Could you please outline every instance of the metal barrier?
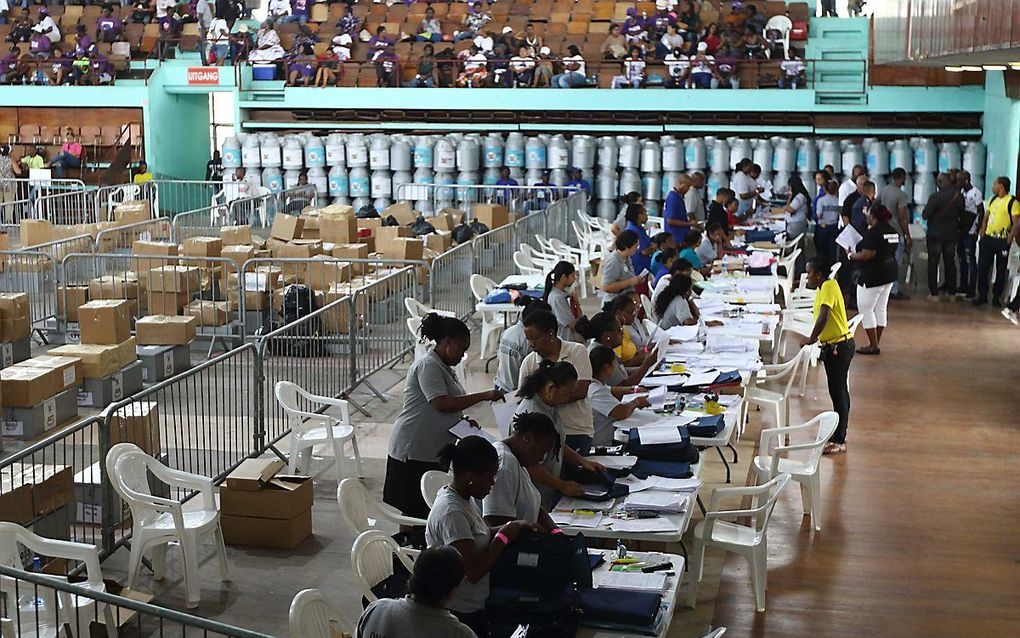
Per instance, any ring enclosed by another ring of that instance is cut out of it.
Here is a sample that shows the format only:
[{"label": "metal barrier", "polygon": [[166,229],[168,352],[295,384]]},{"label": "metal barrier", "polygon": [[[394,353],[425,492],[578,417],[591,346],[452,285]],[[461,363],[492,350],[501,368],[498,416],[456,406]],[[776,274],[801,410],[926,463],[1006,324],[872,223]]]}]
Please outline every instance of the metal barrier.
[{"label": "metal barrier", "polygon": [[84,190],[84,183],[77,179],[58,179],[44,180],[24,178],[11,178],[0,181],[0,223],[11,244],[19,244],[19,224],[22,219],[29,219],[33,217],[34,211],[34,202],[38,197],[76,190]]},{"label": "metal barrier", "polygon": [[505,206],[511,213],[525,215],[538,210],[542,210],[551,202],[562,196],[562,190],[554,186],[505,186],[449,184],[418,184],[407,183],[398,185],[395,195],[395,201],[415,202],[415,208],[425,214],[435,213],[446,207],[456,207],[464,209],[472,218],[471,205],[477,203],[495,204]]},{"label": "metal barrier", "polygon": [[73,190],[69,191],[39,195],[34,199],[32,217],[36,219],[45,219],[54,224],[65,225],[87,224],[96,223],[102,220],[96,201],[97,190]]},{"label": "metal barrier", "polygon": [[428,301],[433,307],[454,312],[460,317],[465,319],[474,312],[474,302],[470,287],[470,279],[475,267],[474,243],[463,243],[441,254],[430,262],[428,271],[420,274],[426,276],[429,290]]},{"label": "metal barrier", "polygon": [[536,216],[528,215],[514,224],[506,225],[477,236],[472,240],[474,257],[475,261],[473,272],[484,276],[498,283],[516,271],[512,258],[513,253],[517,248],[520,237],[524,237],[517,232],[517,227],[525,220]]},{"label": "metal barrier", "polygon": [[[8,596],[0,607],[0,634],[5,638],[19,636],[56,636],[65,635],[83,637],[143,636],[160,638],[198,636],[205,638],[274,638],[269,635],[251,631],[106,592],[101,592],[69,581],[65,578],[13,569],[0,565],[0,582]],[[107,618],[112,619],[118,630],[113,630],[104,626]],[[74,599],[74,612],[70,612],[68,602]],[[58,607],[60,615],[59,626],[56,619]]]},{"label": "metal barrier", "polygon": [[276,212],[297,208],[297,212],[308,205],[314,205],[317,196],[313,186],[301,186],[276,193],[269,193],[251,197],[213,203],[207,206],[175,215],[173,219],[173,239],[179,243],[190,237],[214,235],[218,236],[220,227],[232,225],[248,225],[256,232],[270,230]]},{"label": "metal barrier", "polygon": [[42,329],[48,320],[58,315],[57,287],[58,283],[57,261],[44,252],[38,251],[0,251],[0,291],[7,293],[24,293],[28,295],[32,324],[34,329]]},{"label": "metal barrier", "polygon": [[99,253],[131,253],[135,241],[168,241],[171,236],[171,221],[166,218],[157,218],[115,227],[100,231],[95,238],[96,248]]}]

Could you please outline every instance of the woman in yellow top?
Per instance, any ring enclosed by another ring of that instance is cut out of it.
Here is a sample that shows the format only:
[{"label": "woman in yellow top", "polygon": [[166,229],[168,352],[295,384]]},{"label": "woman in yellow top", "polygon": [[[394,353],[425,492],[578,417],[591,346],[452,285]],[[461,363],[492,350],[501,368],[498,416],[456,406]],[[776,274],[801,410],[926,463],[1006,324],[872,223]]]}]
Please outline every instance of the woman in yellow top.
[{"label": "woman in yellow top", "polygon": [[824,454],[846,453],[846,441],[850,404],[848,381],[849,368],[856,349],[855,343],[848,327],[845,307],[842,293],[836,281],[828,278],[829,268],[822,258],[815,257],[807,261],[807,288],[817,290],[813,311],[815,324],[804,346],[821,342],[821,358],[826,372],[828,388],[834,411],[840,416],[838,426],[830,440],[823,450]]}]

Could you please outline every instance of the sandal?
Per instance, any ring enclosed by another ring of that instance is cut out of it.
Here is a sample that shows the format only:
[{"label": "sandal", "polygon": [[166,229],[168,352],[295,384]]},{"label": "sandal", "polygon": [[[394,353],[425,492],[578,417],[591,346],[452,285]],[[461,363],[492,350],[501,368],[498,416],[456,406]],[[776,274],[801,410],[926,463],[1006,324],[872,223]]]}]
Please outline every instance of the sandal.
[{"label": "sandal", "polygon": [[822,453],[824,455],[832,455],[837,454],[846,453],[847,449],[846,444],[840,444],[832,442],[828,442],[824,447]]}]

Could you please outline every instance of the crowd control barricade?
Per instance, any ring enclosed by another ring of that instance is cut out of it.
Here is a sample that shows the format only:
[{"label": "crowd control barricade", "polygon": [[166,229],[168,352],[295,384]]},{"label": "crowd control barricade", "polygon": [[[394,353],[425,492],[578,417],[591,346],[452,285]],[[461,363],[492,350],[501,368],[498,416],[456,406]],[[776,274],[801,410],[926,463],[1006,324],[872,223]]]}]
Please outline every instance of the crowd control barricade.
[{"label": "crowd control barricade", "polygon": [[[208,477],[216,481],[223,479],[246,458],[260,451],[262,434],[258,411],[261,399],[260,362],[255,345],[245,344],[165,380],[152,385],[129,397],[110,405],[103,413],[103,453],[119,442],[132,442],[171,468]],[[104,548],[112,551],[128,539],[131,529],[130,520],[113,508],[103,510]],[[161,490],[152,494],[183,502],[193,494],[160,483],[149,487]],[[114,503],[117,497],[109,481],[103,483],[105,502]],[[126,416],[132,417],[132,427],[125,427],[122,419]]]},{"label": "crowd control barricade", "polygon": [[[68,424],[55,424],[44,437],[33,442],[23,442],[18,438],[33,435],[26,430],[31,424],[8,419],[2,424],[7,456],[0,461],[0,519],[20,524],[47,538],[102,545],[102,512],[111,503],[102,497],[102,486],[105,478],[104,453],[101,442],[102,418],[95,416]],[[31,557],[27,557],[26,567],[31,566]]]},{"label": "crowd control barricade", "polygon": [[45,252],[37,251],[9,251],[0,251],[0,292],[9,293],[26,293],[28,297],[33,329],[45,329],[48,323],[57,317],[58,262]]},{"label": "crowd control barricade", "polygon": [[530,215],[515,223],[503,226],[474,237],[472,241],[475,263],[473,271],[498,283],[516,271],[513,261],[512,256],[520,242],[517,230],[518,224],[531,217]]},{"label": "crowd control barricade", "polygon": [[468,242],[456,246],[431,260],[428,276],[428,302],[435,308],[455,312],[459,318],[466,319],[474,312],[474,302],[470,287],[470,278],[475,268],[474,243]]},{"label": "crowd control barricade", "polygon": [[[6,595],[0,603],[0,634],[3,638],[16,637],[72,636],[86,638],[113,638],[117,636],[142,636],[150,638],[274,638],[268,635],[220,623],[120,595],[124,589],[100,591],[85,586],[81,579],[24,571],[0,565],[0,583]],[[105,624],[112,621],[117,627],[116,632]],[[60,608],[59,619],[55,613]]]},{"label": "crowd control barricade", "polygon": [[560,196],[559,189],[551,186],[510,186],[450,184],[422,184],[406,183],[398,185],[395,195],[396,201],[405,201],[413,204],[416,210],[427,216],[437,213],[444,208],[456,208],[466,211],[470,217],[473,204],[494,204],[506,207],[511,214],[524,215],[534,211],[541,210]]},{"label": "crowd control barricade", "polygon": [[219,229],[224,226],[239,225],[249,225],[254,233],[267,237],[277,211],[292,211],[295,215],[308,206],[314,206],[318,196],[313,186],[299,186],[276,193],[264,193],[250,197],[229,199],[230,189],[218,191],[209,203],[199,208],[174,215],[173,220],[173,239],[179,243],[190,237],[201,236],[219,236]]},{"label": "crowd control barricade", "polygon": [[151,198],[155,204],[154,213],[158,209],[159,215],[171,218],[177,214],[210,206],[214,200],[223,190],[223,181],[185,180],[160,177],[149,182],[148,186],[152,189]]},{"label": "crowd control barricade", "polygon": [[104,220],[96,204],[97,190],[72,190],[68,191],[56,191],[36,196],[33,202],[33,218],[47,220],[53,224],[61,225],[91,224]]},{"label": "crowd control barricade", "polygon": [[96,250],[100,253],[118,253],[131,254],[135,241],[169,241],[171,237],[171,221],[166,218],[156,218],[101,230],[96,236]]}]

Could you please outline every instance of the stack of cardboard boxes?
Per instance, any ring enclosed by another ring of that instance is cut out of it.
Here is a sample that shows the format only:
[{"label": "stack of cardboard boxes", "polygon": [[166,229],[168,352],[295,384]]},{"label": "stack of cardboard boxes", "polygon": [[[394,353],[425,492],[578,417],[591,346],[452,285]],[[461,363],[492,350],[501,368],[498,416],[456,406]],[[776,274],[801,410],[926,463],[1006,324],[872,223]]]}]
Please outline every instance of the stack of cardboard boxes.
[{"label": "stack of cardboard boxes", "polygon": [[[70,541],[70,522],[74,499],[72,468],[67,466],[42,464],[15,464],[12,468],[6,469],[0,477],[0,521],[7,521],[22,525],[30,524],[34,532],[47,538]],[[23,551],[20,558],[26,569],[32,565],[34,554],[29,551]]]},{"label": "stack of cardboard boxes", "polygon": [[82,361],[84,384],[78,396],[78,405],[101,408],[135,393],[142,388],[142,364],[137,360],[136,341],[131,335],[131,301],[120,299],[101,299],[86,303],[79,308],[79,324],[81,343],[65,345],[52,349],[50,353],[75,357]]},{"label": "stack of cardboard boxes", "polygon": [[30,337],[31,331],[31,320],[28,295],[24,293],[2,293],[0,297],[0,369],[4,368],[29,358],[31,347]]},{"label": "stack of cardboard boxes", "polygon": [[277,459],[247,459],[228,476],[219,491],[222,530],[226,544],[287,549],[293,549],[312,534],[311,508],[313,503],[313,488],[311,477],[281,475],[285,463]]},{"label": "stack of cardboard boxes", "polygon": [[47,431],[76,417],[78,413],[77,392],[82,379],[83,364],[80,359],[69,356],[45,355],[25,360],[0,371],[0,400],[3,406],[3,436],[26,440],[37,438]]}]

